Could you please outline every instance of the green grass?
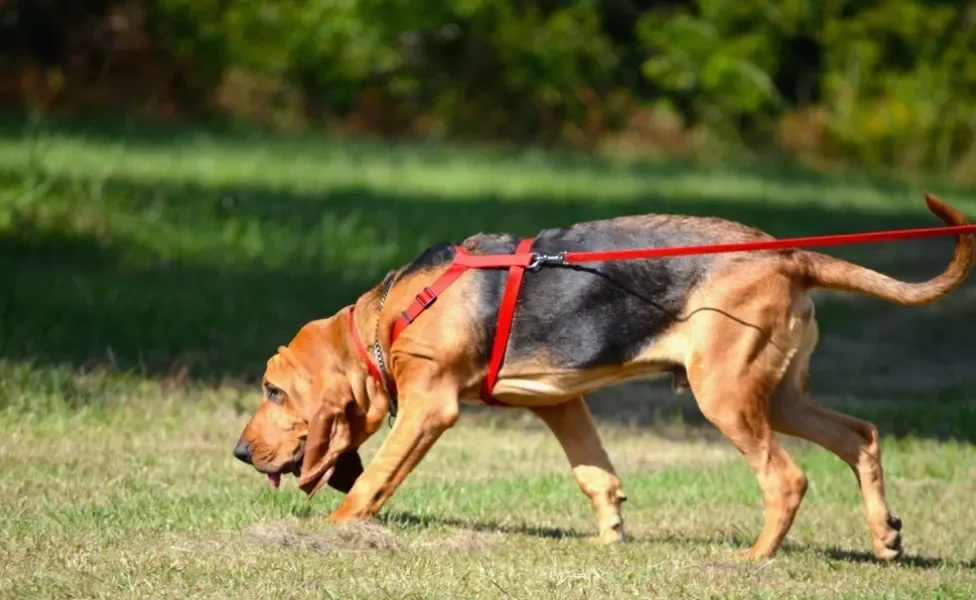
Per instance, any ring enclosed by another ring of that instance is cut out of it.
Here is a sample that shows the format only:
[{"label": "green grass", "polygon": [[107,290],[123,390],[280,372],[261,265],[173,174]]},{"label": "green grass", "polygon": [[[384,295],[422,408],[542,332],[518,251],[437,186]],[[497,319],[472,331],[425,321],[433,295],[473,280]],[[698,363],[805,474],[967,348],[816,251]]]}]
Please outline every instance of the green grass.
[{"label": "green grass", "polygon": [[594,547],[584,539],[596,532],[588,502],[574,485],[555,439],[535,426],[507,419],[503,426],[466,422],[446,435],[370,527],[334,528],[323,519],[341,498],[331,491],[309,503],[289,480],[276,494],[262,477],[234,462],[229,451],[245,418],[219,406],[234,400],[219,397],[206,407],[172,398],[153,406],[106,415],[30,420],[7,418],[2,423],[0,492],[5,500],[0,549],[6,557],[0,575],[4,597],[208,597],[465,598],[659,597],[720,598],[969,598],[975,588],[971,498],[976,491],[976,451],[969,444],[890,440],[885,447],[891,504],[904,519],[909,560],[899,567],[873,563],[854,480],[846,466],[827,454],[800,446],[795,454],[813,482],[784,551],[771,561],[758,563],[736,560],[731,553],[749,544],[761,525],[760,503],[750,470],[724,442],[671,440],[653,432],[604,426],[604,436],[631,495],[624,512],[631,541],[618,547]]},{"label": "green grass", "polygon": [[[288,480],[278,492],[231,456],[232,445],[258,399],[253,385],[269,355],[307,320],[332,313],[428,244],[487,230],[531,234],[545,227],[636,212],[709,214],[735,218],[780,236],[928,225],[920,190],[929,189],[976,217],[976,191],[862,175],[820,175],[789,166],[698,167],[679,164],[622,163],[529,151],[333,140],[174,128],[86,128],[78,124],[0,122],[0,467],[0,597],[648,598],[971,598],[976,590],[976,529],[971,501],[976,491],[976,374],[972,370],[976,286],[971,284],[933,306],[908,309],[841,294],[817,294],[823,341],[813,364],[813,389],[824,403],[875,421],[882,430],[889,503],[903,519],[907,561],[897,566],[874,562],[854,477],[838,459],[805,443],[789,442],[791,452],[810,477],[810,490],[782,553],[770,562],[744,562],[732,557],[758,534],[762,516],[758,487],[746,463],[702,421],[692,399],[657,385],[625,386],[595,394],[591,403],[630,498],[624,508],[630,542],[616,547],[593,547],[594,519],[553,437],[520,412],[471,408],[410,477],[373,524],[334,529],[324,519],[342,498],[330,491],[308,502]],[[951,243],[941,240],[835,250],[840,255],[903,277],[926,278],[945,265]]]}]

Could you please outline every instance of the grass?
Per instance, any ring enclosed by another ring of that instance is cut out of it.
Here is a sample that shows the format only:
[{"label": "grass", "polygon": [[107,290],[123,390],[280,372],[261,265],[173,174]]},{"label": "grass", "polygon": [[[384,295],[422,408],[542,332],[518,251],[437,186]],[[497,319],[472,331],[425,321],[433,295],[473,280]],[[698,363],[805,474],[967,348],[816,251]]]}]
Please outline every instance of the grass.
[{"label": "grass", "polygon": [[[634,212],[712,214],[738,219],[781,236],[930,225],[921,201],[922,185],[976,217],[976,192],[930,182],[808,173],[798,168],[622,163],[528,151],[278,137],[185,128],[168,130],[3,121],[0,129],[0,402],[0,597],[629,598],[971,598],[976,590],[972,497],[976,491],[976,423],[972,342],[976,289],[972,284],[933,306],[909,309],[846,295],[817,294],[823,341],[813,364],[813,390],[825,403],[876,422],[882,430],[889,502],[905,523],[906,562],[884,566],[873,561],[856,484],[847,466],[818,448],[789,440],[791,452],[811,479],[810,490],[782,553],[768,562],[741,562],[731,555],[752,542],[761,525],[761,503],[753,476],[744,461],[700,419],[692,399],[657,385],[625,386],[595,394],[591,403],[630,498],[624,508],[630,543],[610,548],[588,544],[596,524],[553,438],[520,412],[471,408],[407,480],[374,523],[334,529],[324,519],[341,497],[329,491],[309,503],[288,480],[278,492],[230,456],[233,443],[258,399],[253,385],[269,355],[307,320],[334,312],[392,268],[432,242],[492,229],[530,234],[544,227]],[[837,249],[835,253],[900,276],[921,279],[939,270],[949,256],[949,241]]]},{"label": "grass", "polygon": [[275,493],[263,478],[233,462],[228,453],[244,417],[222,407],[235,401],[220,394],[205,408],[181,399],[100,415],[4,420],[0,456],[5,512],[0,544],[6,559],[0,573],[4,597],[135,597],[536,598],[588,597],[789,598],[969,598],[976,587],[970,501],[976,490],[976,452],[970,445],[917,440],[887,441],[888,495],[904,520],[909,556],[904,565],[884,566],[872,561],[853,476],[838,460],[821,452],[799,447],[795,454],[813,485],[784,551],[772,561],[756,563],[735,560],[731,552],[750,543],[762,521],[751,471],[726,444],[703,440],[672,440],[651,432],[605,425],[604,434],[631,496],[624,510],[631,542],[612,548],[592,546],[584,538],[595,533],[590,507],[569,476],[558,446],[550,435],[516,418],[502,423],[465,422],[447,435],[407,481],[375,524],[334,529],[323,521],[340,496],[330,492],[310,503],[289,482]]}]

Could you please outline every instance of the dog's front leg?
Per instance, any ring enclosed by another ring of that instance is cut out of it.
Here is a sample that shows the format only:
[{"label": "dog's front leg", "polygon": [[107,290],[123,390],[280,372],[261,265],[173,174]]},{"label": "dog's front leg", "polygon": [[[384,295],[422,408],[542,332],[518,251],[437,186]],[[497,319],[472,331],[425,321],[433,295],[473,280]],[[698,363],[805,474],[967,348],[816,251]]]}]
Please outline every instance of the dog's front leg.
[{"label": "dog's front leg", "polygon": [[574,477],[582,491],[591,499],[598,522],[599,534],[593,541],[608,543],[623,541],[625,536],[620,506],[626,499],[619,479],[603,446],[591,414],[582,396],[558,405],[530,409],[541,418],[555,435],[569,459]]},{"label": "dog's front leg", "polygon": [[437,439],[457,421],[459,413],[458,391],[450,385],[431,385],[428,380],[422,384],[409,384],[401,386],[400,412],[390,433],[342,503],[329,517],[330,521],[337,522],[371,517],[377,513],[405,478],[422,459]]}]

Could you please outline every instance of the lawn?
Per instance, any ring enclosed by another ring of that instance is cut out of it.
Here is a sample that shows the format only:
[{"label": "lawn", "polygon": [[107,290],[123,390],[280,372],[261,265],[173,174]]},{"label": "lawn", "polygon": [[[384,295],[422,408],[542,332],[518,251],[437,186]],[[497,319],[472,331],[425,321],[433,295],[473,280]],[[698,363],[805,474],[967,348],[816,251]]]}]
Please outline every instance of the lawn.
[{"label": "lawn", "polygon": [[[976,191],[871,174],[820,175],[790,165],[706,167],[672,163],[630,163],[541,152],[319,138],[183,128],[113,127],[11,120],[0,122],[0,501],[0,597],[633,598],[972,598],[976,592],[976,393],[972,341],[976,319],[976,280],[937,304],[907,309],[845,294],[817,293],[823,341],[813,363],[812,390],[825,404],[874,421],[882,431],[888,503],[904,521],[905,561],[887,566],[874,561],[854,476],[838,458],[808,444],[787,439],[789,449],[810,479],[810,489],[782,552],[768,562],[741,561],[733,553],[751,544],[763,521],[759,491],[748,465],[702,419],[689,395],[674,397],[665,384],[630,385],[594,394],[590,402],[630,499],[624,506],[629,542],[609,548],[589,544],[596,524],[555,440],[527,413],[470,407],[372,523],[335,528],[324,519],[342,498],[330,490],[308,502],[289,479],[278,492],[230,455],[242,426],[259,400],[255,384],[269,355],[307,320],[330,314],[431,243],[489,230],[527,234],[576,221],[643,212],[706,214],[734,218],[782,236],[932,225],[920,192],[930,190],[976,218]],[[952,242],[935,240],[838,249],[833,253],[901,277],[921,280],[943,268]],[[369,442],[365,458],[377,448],[382,432]]]}]

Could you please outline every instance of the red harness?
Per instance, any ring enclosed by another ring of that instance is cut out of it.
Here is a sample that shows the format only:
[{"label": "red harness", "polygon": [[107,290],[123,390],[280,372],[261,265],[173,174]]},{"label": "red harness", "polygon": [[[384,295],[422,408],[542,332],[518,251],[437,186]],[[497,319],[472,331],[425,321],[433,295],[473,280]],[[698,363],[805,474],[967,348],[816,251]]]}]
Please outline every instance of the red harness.
[{"label": "red harness", "polygon": [[[483,402],[490,406],[504,406],[502,402],[492,397],[492,392],[502,366],[525,269],[540,267],[540,256],[531,252],[533,238],[527,238],[520,241],[514,253],[510,255],[470,255],[461,246],[456,246],[456,255],[450,266],[429,286],[424,288],[401,314],[394,325],[391,336],[391,345],[408,325],[435,302],[438,297],[468,269],[508,268],[509,272],[499,310],[494,341],[480,393]],[[356,331],[353,316],[354,306],[350,311],[350,328],[358,351],[365,360],[372,376],[387,387],[391,401],[395,401],[396,388],[394,382],[385,383],[387,378],[376,362],[382,360],[378,346],[374,347],[377,361],[371,358]]]},{"label": "red harness", "polygon": [[[579,252],[566,252],[555,255],[542,255],[531,252],[532,238],[523,239],[511,255],[469,255],[461,246],[456,246],[456,255],[450,266],[429,286],[424,288],[401,314],[394,325],[391,337],[391,345],[407,326],[435,302],[442,293],[468,269],[508,268],[509,272],[499,310],[494,341],[481,390],[481,399],[490,406],[505,405],[492,397],[492,392],[502,366],[524,273],[527,269],[534,271],[543,266],[640,259],[648,259],[735,252],[792,249],[799,248],[926,238],[976,233],[976,225],[960,225],[866,233],[846,234],[691,246]],[[391,417],[396,415],[396,382],[388,381],[382,365],[383,359],[378,340],[374,343],[375,360],[370,355],[357,333],[353,316],[354,307],[350,309],[350,329],[357,350],[366,362],[371,375],[384,385],[391,401]]]}]

